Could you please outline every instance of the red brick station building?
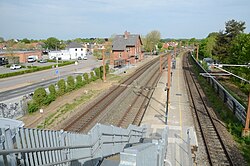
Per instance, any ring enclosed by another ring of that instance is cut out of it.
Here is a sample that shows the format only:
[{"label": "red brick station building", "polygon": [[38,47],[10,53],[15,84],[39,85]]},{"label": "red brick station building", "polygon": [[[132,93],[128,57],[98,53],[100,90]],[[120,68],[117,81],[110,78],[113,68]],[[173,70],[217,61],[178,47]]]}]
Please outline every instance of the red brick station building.
[{"label": "red brick station building", "polygon": [[125,31],[124,35],[116,35],[112,43],[112,52],[110,64],[113,65],[114,65],[114,67],[118,66],[122,66],[130,64],[134,64],[138,61],[141,61],[143,58],[142,45],[142,41],[140,35],[136,34],[130,34],[129,32]]}]

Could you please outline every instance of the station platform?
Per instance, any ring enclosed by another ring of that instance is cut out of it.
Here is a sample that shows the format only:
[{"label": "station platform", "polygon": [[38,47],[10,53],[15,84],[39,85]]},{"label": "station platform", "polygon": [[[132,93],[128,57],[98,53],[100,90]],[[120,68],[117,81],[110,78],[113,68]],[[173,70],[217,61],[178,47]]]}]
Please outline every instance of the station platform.
[{"label": "station platform", "polygon": [[[179,55],[176,59],[176,69],[171,69],[172,73],[169,104],[167,114],[166,112],[166,108],[167,92],[165,91],[167,80],[167,73],[168,75],[167,67],[163,70],[162,75],[153,94],[152,98],[147,109],[141,124],[142,125],[150,126],[154,133],[160,133],[161,130],[167,126],[168,128],[168,138],[167,155],[165,160],[166,165],[192,165],[192,157],[195,157],[194,154],[197,149],[197,142],[196,135],[193,122],[193,118],[187,91],[184,79],[182,65],[182,55]],[[167,122],[165,121],[167,116]]]}]

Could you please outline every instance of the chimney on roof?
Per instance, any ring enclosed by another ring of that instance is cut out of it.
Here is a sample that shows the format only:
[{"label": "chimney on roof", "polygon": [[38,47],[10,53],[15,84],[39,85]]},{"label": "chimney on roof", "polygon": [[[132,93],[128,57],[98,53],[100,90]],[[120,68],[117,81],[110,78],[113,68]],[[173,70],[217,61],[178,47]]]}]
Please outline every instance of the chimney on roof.
[{"label": "chimney on roof", "polygon": [[124,36],[125,39],[128,39],[128,37],[130,34],[130,32],[125,31]]}]

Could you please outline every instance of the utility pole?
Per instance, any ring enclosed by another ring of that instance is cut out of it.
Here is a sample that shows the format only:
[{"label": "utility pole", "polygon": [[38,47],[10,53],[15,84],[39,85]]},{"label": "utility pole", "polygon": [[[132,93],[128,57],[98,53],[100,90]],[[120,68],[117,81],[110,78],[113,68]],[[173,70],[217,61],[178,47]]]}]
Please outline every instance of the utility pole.
[{"label": "utility pole", "polygon": [[174,47],[174,60],[176,57],[176,44]]},{"label": "utility pole", "polygon": [[199,45],[197,45],[197,46],[196,59],[198,62],[198,55],[199,49]]},{"label": "utility pole", "polygon": [[168,115],[169,105],[170,91],[171,77],[171,54],[170,54],[167,56],[168,60],[167,58],[168,62],[168,74],[167,89],[167,94],[166,109],[165,122],[167,126],[167,119]]},{"label": "utility pole", "polygon": [[162,55],[160,55],[160,73],[162,73]]},{"label": "utility pole", "polygon": [[244,127],[242,135],[245,136],[250,136],[249,129],[250,114],[250,93],[249,91],[248,102],[248,107],[245,123],[245,129]]},{"label": "utility pole", "polygon": [[103,67],[103,80],[105,83],[106,79],[106,75],[105,62],[105,61],[104,49],[105,49],[104,47],[102,51]]}]

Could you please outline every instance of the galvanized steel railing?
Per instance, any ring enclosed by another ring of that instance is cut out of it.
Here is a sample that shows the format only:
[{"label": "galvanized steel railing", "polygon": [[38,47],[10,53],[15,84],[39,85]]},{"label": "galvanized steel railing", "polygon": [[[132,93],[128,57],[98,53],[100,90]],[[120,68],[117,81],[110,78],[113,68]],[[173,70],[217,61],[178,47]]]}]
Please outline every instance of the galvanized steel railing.
[{"label": "galvanized steel railing", "polygon": [[[220,84],[216,79],[211,76],[212,77],[208,77],[208,80],[211,85],[216,91],[217,93],[224,102],[228,107],[234,114],[237,118],[243,125],[245,124],[246,114],[246,108],[239,103],[237,99],[236,99]],[[196,63],[202,71],[203,72],[208,74],[206,75],[210,75],[195,59],[192,54],[192,56],[191,56],[194,62],[196,62]]]},{"label": "galvanized steel railing", "polygon": [[120,152],[127,146],[131,144],[139,143],[141,139],[145,136],[145,128],[130,125],[127,129],[124,129],[112,126],[108,126],[97,124],[87,135],[83,134],[66,132],[64,131],[56,131],[22,128],[6,129],[0,128],[0,165],[53,165],[66,163],[69,164],[75,163],[82,164],[87,161],[96,159],[95,162],[97,162],[103,158]]}]

